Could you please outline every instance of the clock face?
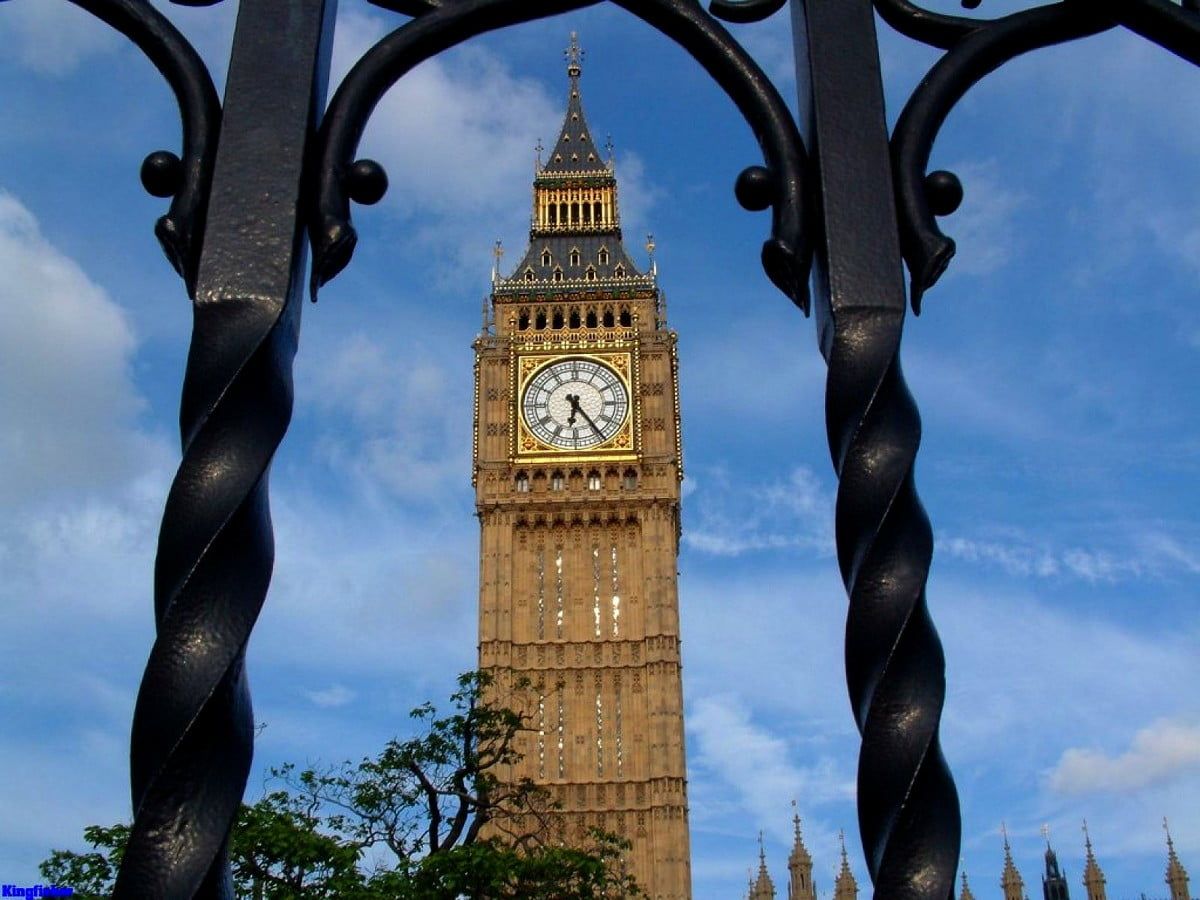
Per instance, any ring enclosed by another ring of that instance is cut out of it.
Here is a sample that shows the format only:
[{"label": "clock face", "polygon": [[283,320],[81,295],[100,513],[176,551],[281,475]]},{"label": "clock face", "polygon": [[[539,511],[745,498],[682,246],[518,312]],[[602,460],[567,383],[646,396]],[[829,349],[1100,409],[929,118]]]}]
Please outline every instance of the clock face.
[{"label": "clock face", "polygon": [[556,449],[581,450],[596,447],[612,439],[624,424],[629,410],[628,392],[617,373],[604,364],[589,359],[569,358],[555,361],[539,369],[526,387],[522,401],[522,414],[527,427],[538,439]]}]

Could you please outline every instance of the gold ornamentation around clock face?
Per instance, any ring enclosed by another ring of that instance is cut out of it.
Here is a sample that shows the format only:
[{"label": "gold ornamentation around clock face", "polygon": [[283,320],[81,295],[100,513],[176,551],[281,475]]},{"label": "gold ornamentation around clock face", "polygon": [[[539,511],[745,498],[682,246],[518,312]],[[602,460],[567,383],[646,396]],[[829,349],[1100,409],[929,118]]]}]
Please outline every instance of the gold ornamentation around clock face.
[{"label": "gold ornamentation around clock face", "polygon": [[521,402],[521,413],[528,429],[537,439],[554,448],[566,450],[584,450],[598,447],[608,442],[619,432],[629,413],[629,396],[624,382],[612,368],[591,358],[563,358],[549,363],[538,370],[527,384]]}]

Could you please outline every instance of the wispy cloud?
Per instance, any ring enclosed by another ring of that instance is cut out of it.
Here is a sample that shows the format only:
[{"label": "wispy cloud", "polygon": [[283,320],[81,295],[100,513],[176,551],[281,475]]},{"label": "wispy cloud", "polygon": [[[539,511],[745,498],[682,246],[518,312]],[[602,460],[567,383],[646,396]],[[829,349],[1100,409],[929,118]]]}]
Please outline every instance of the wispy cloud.
[{"label": "wispy cloud", "polygon": [[1092,584],[1151,578],[1167,578],[1197,574],[1200,570],[1200,556],[1179,538],[1157,530],[1140,530],[1134,525],[1123,528],[1119,545],[1112,547],[1056,547],[1054,538],[1045,535],[1012,537],[1004,539],[981,539],[940,533],[935,544],[937,554],[1018,577],[1053,579],[1075,579]]},{"label": "wispy cloud", "polygon": [[305,696],[315,705],[319,707],[332,708],[345,706],[354,700],[357,695],[356,692],[340,684],[336,684],[321,690],[304,692]]},{"label": "wispy cloud", "polygon": [[1074,747],[1066,750],[1048,777],[1049,788],[1063,794],[1126,793],[1170,781],[1186,773],[1200,770],[1200,725],[1164,719],[1138,731],[1134,736],[1128,750],[1116,755],[1110,755],[1100,750]]},{"label": "wispy cloud", "polygon": [[698,475],[689,496],[689,523],[682,540],[688,547],[701,553],[730,557],[758,551],[802,547],[824,555],[832,551],[833,500],[830,492],[810,468],[802,466],[792,470],[786,479],[762,483],[746,483],[744,476],[735,476],[725,469],[711,468]]}]

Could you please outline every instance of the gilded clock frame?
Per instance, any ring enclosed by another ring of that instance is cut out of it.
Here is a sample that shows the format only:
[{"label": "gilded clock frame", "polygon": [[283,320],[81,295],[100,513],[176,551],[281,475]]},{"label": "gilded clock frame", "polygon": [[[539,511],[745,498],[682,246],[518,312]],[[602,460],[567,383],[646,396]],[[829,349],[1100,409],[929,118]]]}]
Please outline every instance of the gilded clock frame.
[{"label": "gilded clock frame", "polygon": [[[511,354],[510,376],[512,384],[509,408],[510,459],[515,463],[560,463],[605,461],[620,462],[640,460],[641,454],[641,405],[637,387],[640,383],[637,344],[623,342],[602,348],[557,347],[548,352],[544,345],[516,347]],[[629,400],[629,412],[623,425],[608,441],[588,449],[562,449],[545,443],[530,431],[521,413],[522,401],[526,389],[536,373],[549,364],[571,358],[585,359],[605,366],[614,371],[625,389]]]}]

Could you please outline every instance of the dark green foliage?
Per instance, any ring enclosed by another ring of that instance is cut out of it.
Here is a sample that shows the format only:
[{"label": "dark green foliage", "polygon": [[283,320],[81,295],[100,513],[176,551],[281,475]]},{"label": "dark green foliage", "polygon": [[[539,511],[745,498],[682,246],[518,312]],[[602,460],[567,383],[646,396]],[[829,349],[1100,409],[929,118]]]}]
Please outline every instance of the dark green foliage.
[{"label": "dark green foliage", "polygon": [[[528,726],[520,712],[485,701],[491,678],[483,672],[460,676],[458,690],[452,695],[453,713],[441,719],[428,702],[411,713],[420,730],[414,738],[390,741],[378,756],[321,769],[286,766],[270,771],[270,790],[253,805],[242,805],[232,836],[230,851],[236,894],[251,900],[374,900],[599,900],[642,896],[621,863],[628,843],[599,831],[568,841],[545,791],[528,781],[510,784],[497,777],[497,769],[519,761],[513,738]],[[84,829],[91,852],[53,851],[39,869],[48,882],[71,887],[84,900],[108,899],[129,831],[127,825]]]}]

